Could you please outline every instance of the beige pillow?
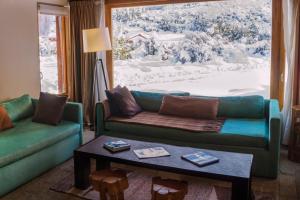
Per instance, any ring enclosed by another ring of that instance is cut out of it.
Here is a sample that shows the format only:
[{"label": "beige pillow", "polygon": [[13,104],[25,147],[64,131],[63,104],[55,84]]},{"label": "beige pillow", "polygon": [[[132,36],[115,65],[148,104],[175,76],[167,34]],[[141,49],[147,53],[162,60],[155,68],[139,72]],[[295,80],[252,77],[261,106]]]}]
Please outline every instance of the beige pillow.
[{"label": "beige pillow", "polygon": [[163,99],[162,104],[159,111],[160,114],[171,115],[190,118],[209,119],[216,119],[217,117],[219,101],[217,98],[209,99],[193,97],[185,96],[184,97],[178,96],[165,96]]}]

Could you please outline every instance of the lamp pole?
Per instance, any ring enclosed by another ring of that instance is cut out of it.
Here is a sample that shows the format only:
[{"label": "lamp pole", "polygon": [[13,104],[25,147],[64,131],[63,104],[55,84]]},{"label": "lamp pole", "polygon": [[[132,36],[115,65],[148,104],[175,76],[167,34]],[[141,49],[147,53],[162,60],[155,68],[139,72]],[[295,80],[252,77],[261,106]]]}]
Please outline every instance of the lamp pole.
[{"label": "lamp pole", "polygon": [[106,76],[104,68],[103,61],[101,58],[97,58],[99,59],[96,61],[100,62],[101,66],[104,79],[105,85],[106,90],[108,90],[108,88]]},{"label": "lamp pole", "polygon": [[106,76],[104,68],[103,62],[101,58],[97,58],[94,70],[94,82],[96,85],[97,93],[98,101],[100,101],[100,95],[99,80],[98,66],[97,66],[100,61],[101,66],[104,79],[105,87],[106,90],[108,90],[107,79],[106,81]]}]

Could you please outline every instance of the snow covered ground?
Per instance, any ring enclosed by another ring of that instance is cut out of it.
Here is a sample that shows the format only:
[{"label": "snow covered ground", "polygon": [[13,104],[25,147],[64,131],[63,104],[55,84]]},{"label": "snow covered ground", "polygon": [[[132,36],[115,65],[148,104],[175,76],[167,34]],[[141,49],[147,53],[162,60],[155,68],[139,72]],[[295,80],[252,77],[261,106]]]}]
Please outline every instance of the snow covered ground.
[{"label": "snow covered ground", "polygon": [[[116,67],[114,76],[115,84],[125,85],[131,89],[138,90],[145,90],[149,91],[154,90],[185,91],[198,95],[221,96],[246,95],[258,94],[269,98],[269,91],[270,69],[266,66],[269,62],[263,59],[252,59],[248,65],[251,65],[252,69],[250,69],[244,64],[235,64],[234,66],[225,63],[222,66],[223,71],[219,69],[220,65],[206,64],[200,64],[196,65],[191,64],[179,65],[168,65],[164,62],[151,62],[144,59],[140,60],[120,61],[116,61]],[[225,65],[227,65],[224,71]]]},{"label": "snow covered ground", "polygon": [[40,56],[40,62],[41,82],[41,91],[46,92],[57,94],[58,92],[58,85],[57,58],[55,53],[54,55],[48,56]]},{"label": "snow covered ground", "polygon": [[114,76],[115,84],[126,85],[131,89],[142,90],[176,90],[187,91],[193,94],[219,96],[259,94],[269,98],[270,82],[271,16],[271,0],[230,0],[205,3],[176,4],[172,5],[115,9],[113,13]]},{"label": "snow covered ground", "polygon": [[41,87],[41,91],[46,92],[58,94],[58,82],[57,59],[57,54],[56,31],[56,15],[51,15],[39,14],[39,43],[40,65]]}]

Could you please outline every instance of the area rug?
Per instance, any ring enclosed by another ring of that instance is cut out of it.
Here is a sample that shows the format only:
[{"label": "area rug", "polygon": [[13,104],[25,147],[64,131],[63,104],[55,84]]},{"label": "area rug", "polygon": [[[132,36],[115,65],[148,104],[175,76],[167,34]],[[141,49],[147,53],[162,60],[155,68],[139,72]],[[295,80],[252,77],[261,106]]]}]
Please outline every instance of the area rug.
[{"label": "area rug", "polygon": [[[200,180],[190,179],[192,180],[187,180],[189,185],[188,188],[188,193],[185,198],[185,200],[231,200],[231,187],[226,187],[214,186],[213,184],[209,184],[204,182]],[[125,200],[151,200],[151,181],[153,176],[148,173],[143,173],[139,171],[128,171],[129,188],[125,192]],[[90,200],[99,200],[99,193],[91,187],[85,190],[79,190],[74,187],[74,180],[73,173],[71,173],[64,178],[60,180],[54,185],[50,189],[54,191],[63,193],[75,196],[83,199]],[[254,191],[255,200],[275,200],[275,194],[269,193],[263,193]]]}]

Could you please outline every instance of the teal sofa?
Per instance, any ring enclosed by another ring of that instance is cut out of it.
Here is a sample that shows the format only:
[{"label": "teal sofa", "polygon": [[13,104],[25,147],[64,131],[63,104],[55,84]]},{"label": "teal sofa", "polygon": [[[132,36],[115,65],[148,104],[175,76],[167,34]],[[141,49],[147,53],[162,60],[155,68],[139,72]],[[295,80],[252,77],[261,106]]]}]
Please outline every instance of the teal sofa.
[{"label": "teal sofa", "polygon": [[31,99],[28,95],[6,102],[0,104],[7,108],[9,116],[13,119],[14,127],[0,132],[0,197],[13,190],[19,186],[25,183],[44,172],[72,157],[75,149],[79,147],[82,142],[83,123],[82,114],[82,105],[77,103],[67,103],[65,107],[62,122],[56,126],[32,122],[32,117],[36,106],[37,100]]},{"label": "teal sofa", "polygon": [[[280,140],[281,136],[281,116],[279,108],[278,101],[273,99],[265,99],[260,96],[238,96],[236,97],[219,97],[219,102],[218,117],[225,118],[225,122],[222,127],[220,133],[202,132],[192,132],[185,130],[181,130],[173,128],[160,127],[149,125],[118,122],[109,120],[110,116],[109,104],[107,100],[96,105],[96,135],[106,135],[126,138],[146,141],[159,142],[169,144],[226,151],[249,153],[254,155],[253,172],[255,176],[273,178],[277,177],[279,166]],[[144,111],[158,112],[165,93],[153,93],[136,91],[132,91],[133,96]],[[175,93],[171,95],[189,96],[189,93]],[[214,98],[212,97],[200,97],[203,98]]]}]

